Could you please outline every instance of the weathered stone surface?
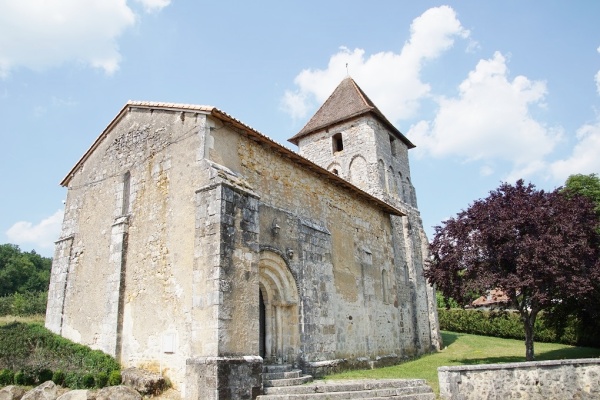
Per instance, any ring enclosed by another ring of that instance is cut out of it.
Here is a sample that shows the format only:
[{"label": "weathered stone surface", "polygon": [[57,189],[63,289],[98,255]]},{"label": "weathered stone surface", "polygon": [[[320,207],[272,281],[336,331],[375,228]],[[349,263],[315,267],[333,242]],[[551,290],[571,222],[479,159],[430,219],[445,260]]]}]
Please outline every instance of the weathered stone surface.
[{"label": "weathered stone surface", "polygon": [[5,387],[0,389],[0,400],[20,400],[26,392],[24,388],[19,386],[11,385]]},{"label": "weathered stone surface", "polygon": [[475,400],[519,398],[534,400],[559,399],[600,399],[600,359],[581,359],[577,360],[565,360],[532,362],[448,367],[438,367],[438,375],[440,386],[440,395],[443,399],[452,400]]},{"label": "weathered stone surface", "polygon": [[72,390],[65,393],[57,398],[57,400],[96,400],[96,393],[97,392],[85,389],[81,389],[79,390]]},{"label": "weathered stone surface", "polygon": [[180,392],[172,388],[170,388],[163,392],[157,396],[153,396],[154,399],[159,400],[182,400],[182,397]]},{"label": "weathered stone surface", "polygon": [[121,371],[122,380],[122,384],[131,387],[143,395],[157,395],[166,389],[166,382],[163,376],[136,368],[132,367]]},{"label": "weathered stone surface", "polygon": [[27,392],[22,398],[22,400],[55,400],[59,395],[58,387],[55,383],[51,381],[47,381]]},{"label": "weathered stone surface", "polygon": [[258,357],[207,357],[187,360],[186,391],[185,398],[207,400],[228,399],[235,400],[254,399],[261,393],[262,383],[262,359]]},{"label": "weathered stone surface", "polygon": [[104,388],[99,390],[96,395],[96,400],[141,400],[142,396],[138,392],[131,388],[123,385],[113,386]]}]

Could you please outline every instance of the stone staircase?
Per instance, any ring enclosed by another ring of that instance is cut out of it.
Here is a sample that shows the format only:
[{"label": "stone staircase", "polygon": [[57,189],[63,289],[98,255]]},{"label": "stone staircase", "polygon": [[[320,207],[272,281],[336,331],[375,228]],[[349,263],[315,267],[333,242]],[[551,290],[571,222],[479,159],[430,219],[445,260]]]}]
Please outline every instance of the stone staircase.
[{"label": "stone staircase", "polygon": [[424,379],[417,379],[348,380],[328,381],[319,381],[306,384],[285,386],[268,386],[268,379],[264,381],[264,395],[257,396],[257,400],[346,400],[351,399],[374,400],[396,399],[409,400],[435,400],[435,395]]},{"label": "stone staircase", "polygon": [[299,369],[295,369],[289,364],[284,364],[280,365],[265,365],[263,368],[263,385],[265,388],[270,387],[285,387],[301,385],[312,381],[314,379],[309,375],[302,375],[302,371]]}]

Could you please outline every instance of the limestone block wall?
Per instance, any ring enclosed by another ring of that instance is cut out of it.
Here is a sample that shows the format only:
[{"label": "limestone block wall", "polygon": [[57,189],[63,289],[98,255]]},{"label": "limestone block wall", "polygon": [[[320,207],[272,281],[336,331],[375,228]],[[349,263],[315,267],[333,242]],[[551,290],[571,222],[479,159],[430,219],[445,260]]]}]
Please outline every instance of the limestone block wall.
[{"label": "limestone block wall", "polygon": [[[410,178],[410,171],[407,146],[399,139],[389,133],[388,129],[375,119],[363,116],[328,129],[304,137],[299,140],[299,150],[300,154],[315,163],[330,171],[337,170],[339,175],[366,191],[381,198],[386,195],[396,200],[416,207],[416,197]],[[333,136],[341,134],[343,145],[343,151],[334,151],[333,142]]]},{"label": "limestone block wall", "polygon": [[111,125],[98,140],[95,149],[69,180],[65,217],[52,271],[47,316],[47,327],[68,338],[116,356],[124,366],[137,366],[166,374],[178,388],[184,378],[186,360],[192,353],[191,327],[192,323],[192,283],[195,241],[196,190],[206,185],[208,176],[202,161],[205,146],[206,116],[202,113],[132,108]]},{"label": "limestone block wall", "polygon": [[[375,166],[377,162],[376,142],[377,138],[374,130],[365,122],[367,118],[363,117],[339,125],[334,128],[324,130],[301,138],[299,142],[299,150],[300,154],[315,163],[330,171],[336,170],[338,175],[353,183],[364,190],[368,190],[371,182],[378,181],[378,172]],[[340,135],[343,143],[343,150],[335,152],[333,141],[334,135]]]},{"label": "limestone block wall", "polygon": [[197,191],[196,246],[193,279],[192,339],[194,356],[256,356],[258,352],[258,269],[259,248],[258,241],[259,228],[258,219],[258,196],[226,182],[217,182]]},{"label": "limestone block wall", "polygon": [[192,358],[187,360],[186,387],[186,399],[214,400],[225,399],[254,399],[262,393],[262,369],[263,365],[261,357],[244,356],[246,357],[216,357]]},{"label": "limestone block wall", "polygon": [[52,273],[52,277],[49,289],[46,316],[46,327],[56,333],[60,334],[62,330],[63,314],[63,309],[65,301],[65,295],[67,291],[69,269],[73,239],[71,235],[57,241],[54,255]]},{"label": "limestone block wall", "polygon": [[472,400],[523,398],[534,400],[559,399],[600,399],[600,388],[598,384],[600,377],[600,359],[579,359],[501,364],[446,367],[437,368],[440,386],[440,395],[443,399],[454,400]]},{"label": "limestone block wall", "polygon": [[[405,341],[406,331],[420,332],[422,323],[429,326],[431,320],[417,321],[412,302],[419,300],[411,293],[411,282],[405,279],[404,244],[395,245],[394,230],[390,216],[374,205],[356,196],[274,152],[269,147],[258,144],[249,138],[217,123],[211,134],[212,141],[211,160],[218,160],[239,177],[255,192],[260,194],[260,247],[282,255],[297,281],[301,304],[298,319],[302,337],[299,355],[302,362],[316,362],[342,358],[360,360],[391,356],[402,357],[429,350],[431,342],[421,344],[413,338]],[[270,227],[276,218],[282,230],[277,238],[270,235]],[[233,160],[231,148],[238,149]]]}]

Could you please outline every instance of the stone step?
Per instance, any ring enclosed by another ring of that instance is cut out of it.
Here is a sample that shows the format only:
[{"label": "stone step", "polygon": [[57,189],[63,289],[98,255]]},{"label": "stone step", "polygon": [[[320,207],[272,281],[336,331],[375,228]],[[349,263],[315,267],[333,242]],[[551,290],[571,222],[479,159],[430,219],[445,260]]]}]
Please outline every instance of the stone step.
[{"label": "stone step", "polygon": [[288,387],[283,388],[273,387],[265,388],[265,394],[299,394],[322,393],[341,391],[360,391],[384,388],[403,388],[408,387],[423,386],[430,389],[425,380],[421,379],[357,379],[355,380],[319,380],[307,385]]},{"label": "stone step", "polygon": [[286,372],[291,371],[294,367],[290,364],[272,364],[268,365],[263,365],[263,373],[267,373]]},{"label": "stone step", "polygon": [[397,388],[379,389],[360,391],[342,391],[322,393],[302,394],[292,394],[262,395],[257,397],[257,400],[350,400],[359,399],[363,400],[372,399],[402,399],[406,400],[411,399],[418,400],[435,400],[435,394],[423,387],[415,387],[413,388]]},{"label": "stone step", "polygon": [[295,377],[291,378],[279,379],[273,379],[271,380],[267,379],[263,379],[263,387],[288,387],[292,386],[303,385],[307,383],[312,382],[313,378],[311,375],[305,375],[303,376]]},{"label": "stone step", "polygon": [[389,397],[376,397],[361,399],[362,400],[390,400],[388,399],[397,400],[435,400],[436,398],[433,393],[421,393],[419,394],[415,394],[397,395]]},{"label": "stone step", "polygon": [[302,376],[302,370],[298,369],[297,370],[293,370],[284,372],[263,372],[263,379],[270,380],[283,379],[294,378],[298,378]]}]

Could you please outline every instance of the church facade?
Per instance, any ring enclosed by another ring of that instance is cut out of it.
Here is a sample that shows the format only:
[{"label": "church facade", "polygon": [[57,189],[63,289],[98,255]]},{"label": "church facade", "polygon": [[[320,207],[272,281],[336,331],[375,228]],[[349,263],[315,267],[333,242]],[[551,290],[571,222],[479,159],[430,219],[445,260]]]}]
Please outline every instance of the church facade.
[{"label": "church facade", "polygon": [[299,133],[289,140],[300,150],[292,151],[213,106],[128,101],[61,183],[68,191],[62,232],[55,248],[45,326],[65,337],[115,356],[123,366],[134,366],[164,373],[187,399],[253,398],[260,393],[263,364],[292,364],[316,376],[335,370],[389,364],[439,348],[440,342],[434,293],[421,274],[428,247],[409,174],[408,150],[415,146],[387,120],[352,78],[347,77]]}]

